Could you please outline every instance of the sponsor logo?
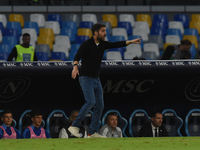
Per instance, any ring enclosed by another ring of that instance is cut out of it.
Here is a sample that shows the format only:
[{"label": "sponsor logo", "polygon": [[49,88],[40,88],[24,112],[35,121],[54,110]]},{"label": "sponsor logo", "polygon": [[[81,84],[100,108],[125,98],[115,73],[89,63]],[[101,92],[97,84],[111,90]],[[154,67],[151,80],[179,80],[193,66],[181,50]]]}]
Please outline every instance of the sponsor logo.
[{"label": "sponsor logo", "polygon": [[3,63],[3,66],[6,67],[16,67],[16,63]]},{"label": "sponsor logo", "polygon": [[197,132],[198,130],[198,126],[196,125],[193,126],[193,131]]},{"label": "sponsor logo", "polygon": [[199,77],[195,79],[188,83],[188,84],[185,89],[185,95],[187,98],[188,99],[192,101],[200,101],[200,93],[199,95],[200,91],[200,77]]},{"label": "sponsor logo", "polygon": [[156,62],[155,64],[158,66],[167,66],[168,64],[168,62]]},{"label": "sponsor logo", "polygon": [[122,62],[122,65],[125,65],[130,66],[128,65],[133,66],[135,65],[134,62],[130,62],[128,61],[126,62]]},{"label": "sponsor logo", "polygon": [[91,117],[93,115],[91,114],[90,113],[85,116],[87,117]]},{"label": "sponsor logo", "polygon": [[29,88],[31,81],[28,77],[10,77],[12,78],[8,78],[0,82],[0,102],[5,103],[7,103],[13,101],[17,99],[26,92],[27,89]]},{"label": "sponsor logo", "polygon": [[139,132],[141,130],[142,126],[137,126],[137,131]]},{"label": "sponsor logo", "polygon": [[169,132],[171,131],[171,127],[169,125],[165,125],[167,126],[165,127],[168,133]]},{"label": "sponsor logo", "polygon": [[135,88],[136,92],[140,93],[144,93],[150,90],[152,85],[154,84],[155,80],[149,79],[146,80],[141,81],[135,80],[122,80],[117,83],[114,84],[112,80],[107,80],[106,84],[103,87],[104,93],[110,93],[108,92],[115,93],[121,93],[119,92],[125,93],[129,93],[133,91]]},{"label": "sponsor logo", "polygon": [[55,64],[54,62],[55,66],[67,66],[67,63],[63,62],[55,62]]},{"label": "sponsor logo", "polygon": [[147,66],[151,66],[152,65],[151,62],[139,62],[139,65]]},{"label": "sponsor logo", "polygon": [[192,113],[191,116],[200,116],[200,113]]},{"label": "sponsor logo", "polygon": [[51,66],[50,63],[46,62],[38,62],[37,64],[38,66],[42,66],[46,67],[47,65],[47,67]]},{"label": "sponsor logo", "polygon": [[63,114],[55,114],[52,116],[57,117],[63,117]]},{"label": "sponsor logo", "polygon": [[173,64],[172,65],[180,66],[185,65],[184,62],[180,62],[176,61],[171,63]]},{"label": "sponsor logo", "polygon": [[105,65],[109,66],[107,65],[113,66],[117,66],[119,64],[116,62],[105,62]]},{"label": "sponsor logo", "polygon": [[188,62],[189,65],[200,65],[200,62],[198,61],[191,61],[193,62]]},{"label": "sponsor logo", "polygon": [[60,132],[59,131],[59,126],[57,126],[54,128],[56,133]]},{"label": "sponsor logo", "polygon": [[33,65],[33,63],[20,63],[20,66],[25,67],[32,67]]},{"label": "sponsor logo", "polygon": [[145,116],[145,114],[143,113],[136,113],[135,116],[138,117]]},{"label": "sponsor logo", "polygon": [[174,113],[165,113],[164,116],[174,116]]}]

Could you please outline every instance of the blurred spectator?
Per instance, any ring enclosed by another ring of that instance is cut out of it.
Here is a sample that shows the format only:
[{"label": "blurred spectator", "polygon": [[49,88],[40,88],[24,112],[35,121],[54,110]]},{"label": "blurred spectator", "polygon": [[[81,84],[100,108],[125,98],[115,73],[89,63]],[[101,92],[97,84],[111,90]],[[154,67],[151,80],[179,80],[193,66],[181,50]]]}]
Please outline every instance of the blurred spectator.
[{"label": "blurred spectator", "polygon": [[[65,125],[60,131],[59,134],[59,138],[77,138],[71,134],[68,130],[68,129],[71,125],[72,123],[76,118],[78,114],[78,110],[75,110],[71,112],[69,120],[69,124]],[[81,126],[79,131],[79,135],[80,134],[82,138],[87,138],[87,134],[85,128]]]},{"label": "blurred spectator", "polygon": [[177,45],[170,45],[165,49],[163,54],[161,60],[170,60],[171,58],[174,59],[190,59],[191,57],[190,48],[192,44],[189,40],[185,39],[187,40],[181,40],[181,44]]},{"label": "blurred spectator", "polygon": [[103,136],[110,137],[123,137],[122,134],[122,132],[120,128],[118,126],[117,128],[118,122],[118,114],[112,112],[110,113],[106,116],[106,124],[99,129],[99,134]]}]

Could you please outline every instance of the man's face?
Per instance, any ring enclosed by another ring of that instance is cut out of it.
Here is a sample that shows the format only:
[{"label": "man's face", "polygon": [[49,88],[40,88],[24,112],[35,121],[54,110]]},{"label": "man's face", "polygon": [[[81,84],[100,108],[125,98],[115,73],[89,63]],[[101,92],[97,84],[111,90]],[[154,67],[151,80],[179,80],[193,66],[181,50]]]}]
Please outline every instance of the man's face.
[{"label": "man's face", "polygon": [[13,119],[12,114],[13,113],[8,113],[4,114],[4,115],[1,119],[6,126],[10,126],[12,122]]},{"label": "man's face", "polygon": [[114,116],[112,115],[108,117],[108,121],[107,124],[112,128],[116,128],[118,123],[118,121],[117,116]]},{"label": "man's face", "polygon": [[152,122],[152,124],[156,127],[158,127],[162,125],[163,119],[163,115],[159,113],[157,113],[154,119],[154,117],[151,118]]},{"label": "man's face", "polygon": [[71,122],[73,122],[76,118],[78,114],[78,112],[74,112],[70,119]]},{"label": "man's face", "polygon": [[22,40],[23,40],[23,45],[28,46],[29,46],[30,42],[30,36],[24,36]]},{"label": "man's face", "polygon": [[97,39],[100,40],[105,40],[106,36],[106,28],[105,27],[101,27],[98,33],[97,34]]},{"label": "man's face", "polygon": [[39,116],[35,115],[32,119],[31,117],[32,122],[35,127],[40,127],[42,123],[42,115],[37,115]]}]

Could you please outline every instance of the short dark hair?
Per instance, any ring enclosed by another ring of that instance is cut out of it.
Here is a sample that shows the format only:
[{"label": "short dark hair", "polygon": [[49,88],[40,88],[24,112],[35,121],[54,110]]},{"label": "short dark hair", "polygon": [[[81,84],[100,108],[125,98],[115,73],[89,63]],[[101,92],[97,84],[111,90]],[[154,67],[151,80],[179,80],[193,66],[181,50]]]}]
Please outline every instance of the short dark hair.
[{"label": "short dark hair", "polygon": [[181,45],[192,45],[191,41],[187,39],[183,40],[181,40]]},{"label": "short dark hair", "polygon": [[[74,113],[78,112],[79,114],[79,111],[77,110],[73,110],[70,114],[70,118],[71,119]],[[69,119],[69,121],[70,123],[71,121]]]},{"label": "short dark hair", "polygon": [[93,36],[95,31],[99,32],[100,28],[105,27],[107,27],[103,24],[97,23],[93,25],[92,28],[92,29]]},{"label": "short dark hair", "polygon": [[159,111],[153,111],[151,115],[151,118],[155,118],[157,113],[159,114],[163,114]]},{"label": "short dark hair", "polygon": [[42,112],[39,110],[32,110],[30,114],[31,114],[31,118],[34,118],[36,116],[42,115]]},{"label": "short dark hair", "polygon": [[109,112],[111,113],[108,113],[105,120],[106,120],[106,124],[108,121],[109,116],[117,116],[118,119],[118,113],[114,112]]},{"label": "short dark hair", "polygon": [[30,34],[28,33],[24,33],[23,36],[23,38],[29,36],[30,38]]},{"label": "short dark hair", "polygon": [[3,110],[5,111],[1,112],[1,117],[2,117],[6,114],[11,113],[11,114],[13,113],[9,110]]}]

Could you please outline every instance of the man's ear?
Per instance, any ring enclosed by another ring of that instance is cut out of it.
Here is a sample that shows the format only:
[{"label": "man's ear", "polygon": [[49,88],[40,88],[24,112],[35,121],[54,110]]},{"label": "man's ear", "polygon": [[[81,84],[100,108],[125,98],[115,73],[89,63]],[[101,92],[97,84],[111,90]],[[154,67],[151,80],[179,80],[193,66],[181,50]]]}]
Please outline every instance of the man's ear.
[{"label": "man's ear", "polygon": [[96,31],[95,30],[94,35],[98,35],[98,32]]},{"label": "man's ear", "polygon": [[2,122],[3,121],[3,117],[1,117]]},{"label": "man's ear", "polygon": [[33,118],[34,117],[31,118],[32,122],[34,121]]}]

